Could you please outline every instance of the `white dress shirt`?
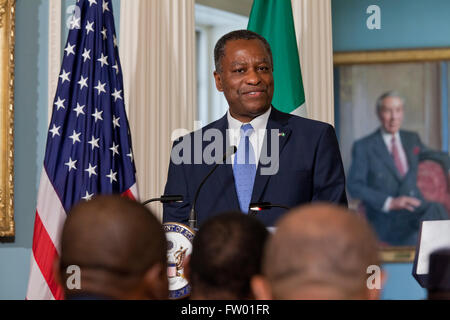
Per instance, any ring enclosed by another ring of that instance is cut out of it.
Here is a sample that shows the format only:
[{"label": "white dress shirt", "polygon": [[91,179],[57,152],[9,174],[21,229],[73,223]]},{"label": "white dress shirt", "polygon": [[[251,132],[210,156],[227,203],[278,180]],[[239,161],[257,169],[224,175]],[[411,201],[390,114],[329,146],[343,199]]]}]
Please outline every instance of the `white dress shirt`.
[{"label": "white dress shirt", "polygon": [[[250,136],[249,139],[255,153],[255,160],[258,167],[258,165],[260,156],[266,132],[266,129],[269,117],[271,113],[272,108],[269,108],[265,113],[257,117],[250,122],[254,130]],[[227,132],[231,147],[232,146],[240,147],[239,146],[241,135],[241,127],[248,123],[243,123],[236,119],[231,116],[230,111],[228,111],[227,114],[228,124],[228,128]],[[231,160],[234,167],[235,156],[231,156]]]},{"label": "white dress shirt", "polygon": [[[397,132],[393,135],[395,135],[395,139],[401,163],[402,163],[403,168],[405,168],[405,173],[407,173],[409,169],[407,158],[401,140],[399,132]],[[385,144],[390,154],[391,153],[392,155],[392,140],[393,134],[387,132],[382,129],[381,128],[382,137]],[[389,210],[390,205],[393,198],[392,197],[388,197],[385,202],[383,206],[382,211],[387,213]]]}]

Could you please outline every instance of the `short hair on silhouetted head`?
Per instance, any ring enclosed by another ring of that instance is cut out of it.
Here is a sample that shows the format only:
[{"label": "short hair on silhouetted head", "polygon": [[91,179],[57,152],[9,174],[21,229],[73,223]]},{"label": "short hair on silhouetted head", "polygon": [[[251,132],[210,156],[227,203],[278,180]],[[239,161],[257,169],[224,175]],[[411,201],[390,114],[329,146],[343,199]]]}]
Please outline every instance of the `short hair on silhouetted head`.
[{"label": "short hair on silhouetted head", "polygon": [[214,51],[215,68],[218,73],[222,72],[222,67],[221,65],[222,59],[225,55],[225,51],[227,42],[231,41],[240,40],[258,40],[262,42],[268,53],[270,57],[270,61],[273,69],[273,60],[272,51],[269,42],[262,36],[252,31],[248,30],[237,30],[229,33],[220,38],[216,44]]},{"label": "short hair on silhouetted head", "polygon": [[[139,285],[139,281],[149,269],[158,264],[165,270],[166,266],[167,245],[164,231],[161,224],[149,209],[137,202],[120,196],[99,196],[88,202],[83,201],[72,208],[69,213],[64,225],[61,238],[60,275],[63,280],[67,277],[64,271],[68,266],[75,265],[80,267],[81,271],[83,289],[90,293],[109,296],[112,287],[117,299],[117,293],[125,295]],[[69,294],[76,293],[68,291]]]},{"label": "short hair on silhouetted head", "polygon": [[193,241],[193,249],[190,261],[190,275],[193,293],[206,299],[223,299],[225,294],[225,299],[247,299],[251,296],[250,281],[253,276],[261,273],[261,262],[264,245],[268,236],[268,231],[260,221],[253,217],[235,212],[231,212],[216,216],[206,221],[200,228]]}]

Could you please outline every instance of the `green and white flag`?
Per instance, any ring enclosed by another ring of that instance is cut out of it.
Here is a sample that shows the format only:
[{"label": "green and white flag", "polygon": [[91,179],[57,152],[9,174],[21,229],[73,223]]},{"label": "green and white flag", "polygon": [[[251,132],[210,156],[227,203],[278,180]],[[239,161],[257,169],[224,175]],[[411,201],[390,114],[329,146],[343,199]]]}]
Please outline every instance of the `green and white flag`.
[{"label": "green and white flag", "polygon": [[248,26],[248,30],[254,31],[267,39],[271,46],[274,62],[274,73],[275,89],[273,101],[273,106],[281,111],[305,117],[307,114],[303,84],[298,49],[296,39],[291,0],[254,0]]}]

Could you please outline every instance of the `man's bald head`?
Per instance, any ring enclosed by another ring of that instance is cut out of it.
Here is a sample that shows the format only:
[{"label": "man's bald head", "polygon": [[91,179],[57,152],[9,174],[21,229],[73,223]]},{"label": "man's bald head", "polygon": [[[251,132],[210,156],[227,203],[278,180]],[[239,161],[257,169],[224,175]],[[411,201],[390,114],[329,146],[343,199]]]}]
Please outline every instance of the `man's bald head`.
[{"label": "man's bald head", "polygon": [[344,299],[363,298],[367,290],[366,281],[368,277],[367,268],[371,265],[379,265],[377,239],[366,221],[344,208],[326,204],[316,204],[295,209],[283,217],[279,222],[275,233],[267,245],[263,266],[263,271],[270,284],[273,297],[277,299]]},{"label": "man's bald head", "polygon": [[82,290],[87,290],[91,293],[110,296],[109,292],[101,292],[111,290],[115,292],[113,296],[129,290],[135,290],[148,270],[157,264],[165,273],[167,247],[165,235],[160,223],[148,209],[137,202],[118,196],[100,196],[89,202],[83,202],[74,207],[70,212],[64,226],[62,235],[60,265],[62,278],[65,278],[64,269],[71,265],[78,265],[81,269],[82,283]]}]

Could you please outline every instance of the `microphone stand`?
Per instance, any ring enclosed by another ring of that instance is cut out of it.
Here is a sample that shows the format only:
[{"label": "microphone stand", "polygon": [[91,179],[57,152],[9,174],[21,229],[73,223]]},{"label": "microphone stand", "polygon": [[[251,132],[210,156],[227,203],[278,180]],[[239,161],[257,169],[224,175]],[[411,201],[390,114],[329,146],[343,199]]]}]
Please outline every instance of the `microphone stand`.
[{"label": "microphone stand", "polygon": [[154,198],[147,200],[142,203],[142,205],[146,205],[150,203],[159,201],[160,202],[164,204],[164,203],[181,202],[183,201],[183,196],[179,195],[163,195],[159,198]]},{"label": "microphone stand", "polygon": [[237,151],[237,147],[235,146],[231,146],[227,153],[224,156],[221,163],[217,163],[212,169],[205,177],[200,184],[196,191],[192,205],[190,212],[189,219],[189,227],[193,230],[197,230],[197,218],[195,210],[195,206],[199,195],[199,193],[204,184],[207,180],[214,172],[218,167],[220,165],[224,163],[227,158],[233,155]]}]

